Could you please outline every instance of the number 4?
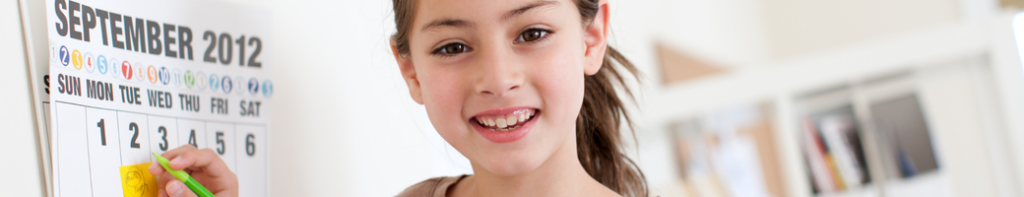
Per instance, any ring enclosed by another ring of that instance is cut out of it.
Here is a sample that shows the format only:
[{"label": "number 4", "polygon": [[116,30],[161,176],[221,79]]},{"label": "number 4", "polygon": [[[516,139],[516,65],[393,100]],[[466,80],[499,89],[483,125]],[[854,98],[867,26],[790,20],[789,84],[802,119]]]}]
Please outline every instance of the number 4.
[{"label": "number 4", "polygon": [[190,134],[188,140],[188,144],[189,144],[197,148],[199,148],[198,147],[196,142],[195,131],[193,128],[190,132]]}]

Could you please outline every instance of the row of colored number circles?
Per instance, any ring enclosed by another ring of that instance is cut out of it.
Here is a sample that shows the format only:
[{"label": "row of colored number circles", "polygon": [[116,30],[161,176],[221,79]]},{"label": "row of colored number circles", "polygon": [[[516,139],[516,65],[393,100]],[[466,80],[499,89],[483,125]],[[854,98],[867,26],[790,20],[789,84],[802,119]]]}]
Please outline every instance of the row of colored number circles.
[{"label": "row of colored number circles", "polygon": [[208,88],[213,92],[236,93],[240,95],[248,94],[255,95],[262,93],[262,95],[269,98],[273,93],[273,83],[268,79],[261,81],[253,77],[247,80],[246,89],[234,87],[236,82],[241,83],[246,80],[240,76],[233,79],[229,76],[219,76],[213,73],[208,75],[203,72],[193,72],[189,70],[182,72],[176,68],[170,69],[165,67],[145,66],[138,62],[133,64],[128,61],[120,61],[115,58],[108,58],[103,55],[95,56],[89,52],[83,53],[77,49],[71,50],[62,45],[51,61],[58,62],[65,67],[71,66],[76,70],[84,70],[90,73],[96,73],[102,75],[108,75],[130,81],[135,80],[139,82],[148,82],[152,84],[173,85],[179,87],[184,86],[190,89],[204,90]]}]

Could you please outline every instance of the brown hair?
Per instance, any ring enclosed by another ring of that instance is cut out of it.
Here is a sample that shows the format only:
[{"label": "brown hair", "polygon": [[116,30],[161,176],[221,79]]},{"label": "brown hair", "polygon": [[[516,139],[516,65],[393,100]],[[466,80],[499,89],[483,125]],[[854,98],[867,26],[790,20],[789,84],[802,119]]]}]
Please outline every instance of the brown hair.
[{"label": "brown hair", "polygon": [[[600,69],[595,75],[585,76],[585,91],[581,110],[576,122],[576,132],[578,157],[583,167],[590,176],[607,187],[623,196],[637,197],[648,196],[648,190],[645,177],[633,161],[624,154],[620,130],[623,120],[629,128],[634,127],[625,107],[615,88],[617,83],[629,97],[633,98],[632,92],[626,86],[623,76],[613,65],[613,59],[634,77],[638,77],[638,71],[634,65],[612,47],[608,46]],[[409,53],[408,36],[415,14],[416,0],[393,0],[394,9],[397,32],[392,38],[400,55],[405,55]],[[573,0],[577,6],[585,26],[589,26],[596,16],[599,9],[599,0]]]}]

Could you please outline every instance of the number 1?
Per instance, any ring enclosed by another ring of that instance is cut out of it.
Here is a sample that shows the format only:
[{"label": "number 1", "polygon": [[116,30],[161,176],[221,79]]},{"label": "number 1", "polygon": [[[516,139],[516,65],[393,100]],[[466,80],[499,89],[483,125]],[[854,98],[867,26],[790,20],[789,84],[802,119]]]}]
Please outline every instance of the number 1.
[{"label": "number 1", "polygon": [[100,129],[101,144],[102,146],[106,146],[105,133],[105,128],[104,119],[102,119],[97,123],[97,127],[101,128]]},{"label": "number 1", "polygon": [[239,60],[240,60],[238,64],[239,66],[243,66],[245,61],[245,37],[243,34],[240,38],[235,41],[239,46]]}]

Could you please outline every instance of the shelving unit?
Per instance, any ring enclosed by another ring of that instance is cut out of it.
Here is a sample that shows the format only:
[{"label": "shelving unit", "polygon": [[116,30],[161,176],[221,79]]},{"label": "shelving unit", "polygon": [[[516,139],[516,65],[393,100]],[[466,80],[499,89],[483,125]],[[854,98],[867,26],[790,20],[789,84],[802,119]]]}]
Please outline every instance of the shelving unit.
[{"label": "shelving unit", "polygon": [[[644,114],[643,125],[661,126],[640,130],[662,133],[639,137],[640,143],[665,144],[664,137],[673,135],[672,124],[718,112],[736,106],[748,106],[763,103],[772,107],[768,110],[778,172],[783,180],[784,196],[819,197],[980,196],[1023,196],[1024,182],[1019,181],[1024,170],[1013,164],[1023,160],[1020,145],[1024,142],[1015,131],[1024,129],[1014,118],[1024,113],[1024,106],[1011,102],[1024,97],[1024,80],[1012,77],[1023,77],[1019,57],[1013,42],[1009,20],[1012,14],[1005,14],[996,19],[965,21],[903,35],[886,38],[763,66],[753,66],[687,82],[683,84],[660,87],[643,95],[646,104],[640,107]],[[860,127],[871,181],[861,186],[834,192],[815,193],[801,146],[801,119],[810,113],[843,104],[850,104]],[[925,124],[927,140],[894,136],[873,118],[889,115],[887,103],[916,101]],[[901,143],[924,143],[931,149],[936,166],[905,177],[893,155],[885,154]],[[686,184],[673,184],[664,186],[652,185],[653,191],[672,191],[676,194],[685,193]],[[641,168],[653,166],[641,162]],[[1005,72],[1021,72],[1012,75]],[[821,94],[831,91],[835,94]]]}]

